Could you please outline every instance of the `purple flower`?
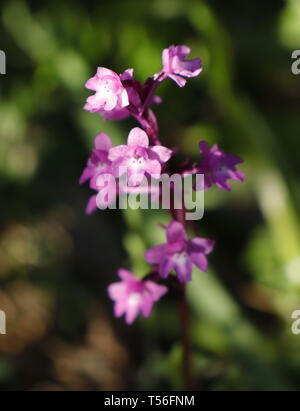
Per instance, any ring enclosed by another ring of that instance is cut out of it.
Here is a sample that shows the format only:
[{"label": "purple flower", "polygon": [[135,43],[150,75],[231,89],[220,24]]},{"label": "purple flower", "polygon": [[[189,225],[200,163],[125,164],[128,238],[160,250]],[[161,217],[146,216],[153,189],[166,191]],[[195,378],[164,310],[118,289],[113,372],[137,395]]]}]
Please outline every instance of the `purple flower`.
[{"label": "purple flower", "polygon": [[167,291],[167,287],[159,285],[154,282],[149,280],[143,281],[137,279],[130,271],[123,269],[119,269],[118,272],[121,281],[109,285],[108,290],[109,297],[115,302],[114,309],[114,314],[116,317],[120,317],[125,313],[125,320],[127,324],[132,324],[138,315],[141,314],[145,317],[150,317],[154,302],[158,301]]},{"label": "purple flower", "polygon": [[199,148],[202,155],[202,161],[197,171],[204,174],[204,188],[207,189],[214,183],[220,189],[229,191],[231,188],[227,180],[231,179],[242,182],[245,176],[243,172],[236,170],[235,166],[244,161],[238,157],[234,155],[225,153],[219,148],[217,144],[214,145],[210,148],[207,142],[201,141],[199,144]]},{"label": "purple flower", "polygon": [[120,177],[127,172],[128,182],[128,186],[137,186],[141,184],[145,173],[155,178],[159,178],[161,171],[161,165],[171,158],[172,150],[162,146],[149,146],[149,140],[147,134],[142,129],[135,127],[130,132],[128,136],[127,145],[121,145],[114,147],[109,150],[109,160],[112,161],[112,169],[115,177]]},{"label": "purple flower", "polygon": [[184,45],[176,46],[172,45],[168,48],[163,50],[162,55],[163,67],[163,71],[168,77],[172,79],[181,87],[182,87],[186,84],[186,80],[182,77],[192,78],[190,77],[195,77],[201,73],[202,69],[201,64],[201,60],[198,58],[190,60],[185,60],[185,58],[190,52],[190,48]]},{"label": "purple flower", "polygon": [[159,273],[162,278],[166,278],[172,270],[175,270],[178,276],[179,281],[184,283],[190,281],[191,281],[192,265],[193,263],[202,271],[207,271],[208,265],[206,255],[212,251],[214,247],[215,241],[210,239],[200,238],[197,237],[189,240],[186,232],[182,224],[176,221],[171,221],[166,228],[167,243],[158,245],[151,248],[145,252],[145,259],[149,264],[159,264]]},{"label": "purple flower", "polygon": [[108,153],[112,145],[110,138],[104,133],[100,133],[95,137],[94,142],[94,148],[91,155],[87,161],[87,165],[83,171],[80,178],[79,183],[81,184],[89,180],[91,188],[96,189],[96,180],[99,175],[104,173],[108,173],[110,169],[111,163],[108,158]]},{"label": "purple flower", "polygon": [[96,75],[88,80],[85,85],[85,87],[96,92],[95,94],[87,98],[86,103],[84,107],[87,111],[94,112],[98,112],[103,113],[112,111],[110,110],[120,109],[129,105],[129,101],[127,92],[122,83],[119,75],[114,72],[113,71],[103,67],[98,67]]},{"label": "purple flower", "polygon": [[[138,90],[139,90],[141,86],[139,82],[133,78],[133,69],[127,69],[120,75],[120,79],[124,88],[125,88],[128,97],[129,103],[132,107],[135,107],[137,111],[142,105]],[[113,110],[104,112],[99,114],[103,114],[106,120],[119,120],[127,118],[130,114],[130,109],[129,111],[128,106],[124,107],[116,106]]]}]

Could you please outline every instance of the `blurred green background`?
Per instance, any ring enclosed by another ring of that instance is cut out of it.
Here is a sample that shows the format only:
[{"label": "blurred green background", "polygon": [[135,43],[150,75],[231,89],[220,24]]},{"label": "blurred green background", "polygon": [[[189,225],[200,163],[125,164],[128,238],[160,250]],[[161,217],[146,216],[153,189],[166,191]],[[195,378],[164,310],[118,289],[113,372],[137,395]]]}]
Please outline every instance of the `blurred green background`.
[{"label": "blurred green background", "polygon": [[243,184],[234,183],[230,193],[211,189],[206,194],[204,219],[196,223],[199,235],[215,238],[218,244],[210,257],[209,273],[194,272],[188,292],[191,314],[191,341],[196,388],[208,390],[297,389],[300,385],[300,337],[291,333],[291,313],[300,308],[300,246],[299,133],[300,77],[291,73],[291,52],[300,48],[300,0],[246,0],[120,0],[80,2],[55,0],[47,4],[20,0],[1,0],[0,47],[7,55],[7,74],[0,76],[0,307],[7,314],[7,335],[0,335],[0,386],[1,390],[168,389],[181,389],[177,295],[175,288],[157,305],[151,319],[139,319],[131,328],[112,316],[112,303],[106,295],[106,285],[116,280],[116,269],[121,266],[132,268],[137,275],[145,273],[143,250],[163,240],[163,233],[156,223],[169,221],[167,211],[99,211],[88,217],[83,212],[90,193],[88,187],[78,185],[78,179],[86,161],[93,137],[101,131],[107,132],[116,144],[124,140],[134,121],[108,122],[81,109],[89,92],[83,88],[85,81],[94,74],[97,66],[106,66],[118,72],[133,66],[137,78],[142,81],[161,69],[161,49],[172,44],[188,44],[192,49],[192,57],[202,57],[205,72],[181,89],[169,80],[157,91],[165,102],[154,108],[160,124],[161,138],[165,145],[179,147],[182,154],[197,159],[197,141],[204,139],[244,158],[241,168],[248,176]]}]

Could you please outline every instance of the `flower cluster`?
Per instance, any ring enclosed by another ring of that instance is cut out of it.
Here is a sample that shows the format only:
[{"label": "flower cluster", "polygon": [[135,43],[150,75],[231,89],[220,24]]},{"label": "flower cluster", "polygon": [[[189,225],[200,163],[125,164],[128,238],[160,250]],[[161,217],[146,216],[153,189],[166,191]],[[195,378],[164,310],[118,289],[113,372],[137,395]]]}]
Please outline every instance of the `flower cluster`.
[{"label": "flower cluster", "polygon": [[[187,59],[191,49],[183,45],[177,46],[173,45],[162,51],[162,69],[142,83],[135,79],[133,69],[128,69],[119,75],[110,69],[99,67],[95,75],[87,81],[86,88],[96,92],[87,98],[84,109],[102,116],[107,120],[119,120],[131,116],[137,121],[139,126],[132,129],[129,133],[126,144],[113,146],[111,139],[104,133],[98,134],[94,140],[94,147],[80,178],[80,184],[89,181],[89,186],[94,192],[88,202],[86,209],[88,214],[116,200],[116,196],[133,190],[142,193],[144,179],[158,179],[162,173],[169,173],[169,160],[174,154],[173,150],[162,145],[160,141],[157,120],[150,106],[160,103],[161,99],[155,95],[157,87],[169,77],[180,87],[185,86],[187,79],[198,76],[202,72],[201,59]],[[151,313],[154,302],[158,301],[167,291],[167,287],[158,283],[158,281],[166,281],[173,272],[179,283],[186,283],[192,280],[192,271],[193,265],[202,271],[206,271],[208,267],[207,255],[211,253],[215,243],[212,239],[188,236],[185,218],[185,210],[182,208],[180,215],[170,210],[172,220],[164,229],[166,233],[166,243],[154,246],[145,252],[144,258],[151,266],[150,273],[140,281],[130,272],[124,269],[117,271],[121,280],[108,286],[108,294],[115,304],[114,311],[116,317],[124,315],[127,323],[131,324],[139,314],[148,317]],[[235,167],[243,161],[238,157],[224,152],[216,144],[211,147],[204,141],[199,142],[200,155],[198,163],[189,168],[189,160],[177,171],[182,175],[200,173],[204,175],[204,187],[205,191],[213,185],[223,190],[231,190],[228,180],[244,181],[244,174]],[[120,182],[125,175],[127,179],[126,187]],[[195,185],[194,190],[204,189]]]}]

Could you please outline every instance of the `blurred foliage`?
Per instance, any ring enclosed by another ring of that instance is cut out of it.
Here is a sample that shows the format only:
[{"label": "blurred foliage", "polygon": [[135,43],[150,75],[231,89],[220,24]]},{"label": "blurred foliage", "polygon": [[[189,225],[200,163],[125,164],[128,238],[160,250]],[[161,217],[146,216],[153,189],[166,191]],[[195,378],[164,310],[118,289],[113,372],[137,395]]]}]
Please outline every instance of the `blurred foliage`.
[{"label": "blurred foliage", "polygon": [[300,209],[299,126],[300,78],[291,73],[291,52],[300,48],[300,2],[296,0],[237,1],[209,0],[112,0],[108,2],[51,1],[46,4],[20,0],[2,0],[0,8],[0,47],[7,55],[7,74],[0,76],[0,184],[1,207],[0,228],[0,308],[7,313],[7,335],[0,335],[0,389],[181,389],[177,294],[172,288],[148,320],[141,319],[131,328],[112,317],[112,305],[106,294],[107,284],[115,280],[118,266],[132,268],[140,277],[148,270],[142,257],[144,249],[163,240],[163,233],[158,224],[167,222],[169,217],[165,211],[99,211],[88,217],[83,213],[90,191],[78,185],[78,178],[86,160],[94,136],[101,131],[107,132],[116,144],[124,141],[134,121],[108,122],[81,109],[88,94],[83,85],[99,64],[119,72],[134,66],[136,77],[142,81],[160,69],[161,50],[171,44],[189,44],[194,57],[201,56],[205,72],[181,89],[169,81],[158,90],[165,103],[155,108],[159,120],[162,140],[168,146],[178,146],[183,154],[197,159],[197,141],[204,139],[244,158],[245,184],[234,184],[230,194],[213,189],[206,193],[204,218],[195,225],[195,232],[217,239],[217,246],[210,258],[210,271],[206,274],[195,271],[188,291],[191,313],[191,328],[195,387],[208,390],[297,389],[300,383],[300,337],[291,333],[291,312],[300,308]]}]

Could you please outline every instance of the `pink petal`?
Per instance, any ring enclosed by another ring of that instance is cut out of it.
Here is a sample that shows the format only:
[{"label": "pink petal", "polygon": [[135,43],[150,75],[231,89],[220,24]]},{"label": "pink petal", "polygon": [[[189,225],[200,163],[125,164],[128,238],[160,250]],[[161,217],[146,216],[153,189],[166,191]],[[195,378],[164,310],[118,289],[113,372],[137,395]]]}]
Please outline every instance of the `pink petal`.
[{"label": "pink petal", "polygon": [[148,292],[149,291],[151,293],[151,297],[153,300],[154,301],[158,301],[161,297],[167,293],[168,289],[166,286],[160,285],[152,281],[146,281],[145,284]]},{"label": "pink petal", "polygon": [[[115,109],[110,111],[111,112],[104,112],[103,114],[105,119],[106,120],[120,120],[125,118],[129,116],[129,112],[128,109],[124,108],[119,108],[121,109],[116,108]],[[102,113],[98,113],[101,114],[102,114]]]},{"label": "pink petal", "polygon": [[186,57],[189,53],[190,55],[191,50],[188,46],[184,45],[178,45],[177,47],[177,51],[178,55],[179,55],[183,58]]},{"label": "pink petal", "polygon": [[163,278],[167,278],[167,277],[171,271],[175,268],[175,265],[172,259],[173,258],[166,257],[161,263],[159,267],[160,276]]},{"label": "pink petal", "polygon": [[129,101],[127,91],[124,89],[121,95],[121,107],[125,107],[129,105]]},{"label": "pink petal", "polygon": [[101,150],[105,151],[109,151],[112,146],[112,144],[111,140],[108,135],[104,133],[100,133],[95,137],[94,144],[95,148]]},{"label": "pink petal", "polygon": [[201,238],[197,237],[195,238],[194,238],[188,242],[188,248],[189,252],[196,252],[194,253],[200,252],[204,254],[208,254],[211,253],[215,245],[215,241],[211,239]]},{"label": "pink petal", "polygon": [[167,235],[167,239],[168,243],[183,242],[187,241],[188,237],[186,232],[182,224],[176,221],[172,221],[172,222],[168,224],[166,231]]},{"label": "pink petal", "polygon": [[230,153],[226,153],[228,154],[225,154],[225,160],[226,164],[230,167],[234,167],[236,165],[244,162],[244,160],[243,160],[239,157]]},{"label": "pink petal", "polygon": [[118,80],[119,78],[119,76],[113,71],[104,67],[99,67],[98,66],[96,75],[97,77],[101,77],[108,76],[113,77],[113,78]]},{"label": "pink petal", "polygon": [[242,172],[238,170],[234,171],[232,170],[228,170],[228,173],[230,177],[231,178],[236,181],[242,182],[244,180],[245,176],[246,175]]},{"label": "pink petal", "polygon": [[200,253],[192,253],[191,252],[190,257],[192,261],[200,270],[204,272],[207,271],[208,267],[208,263],[207,259],[204,254]]},{"label": "pink petal", "polygon": [[102,109],[103,105],[104,103],[105,105],[105,100],[103,96],[98,92],[97,92],[93,95],[88,97],[86,101],[86,104],[84,108],[92,112],[97,112]]},{"label": "pink petal", "polygon": [[122,157],[121,157],[114,161],[113,163],[112,172],[115,177],[118,178],[127,173],[130,159]]},{"label": "pink petal", "polygon": [[86,181],[91,178],[93,174],[93,170],[91,168],[87,167],[83,170],[83,171],[81,175],[79,180],[79,184],[83,184]]},{"label": "pink petal", "polygon": [[161,245],[157,245],[149,249],[144,253],[144,257],[147,262],[151,264],[159,264],[162,260],[162,259],[166,257],[167,253],[167,244],[159,244]]},{"label": "pink petal", "polygon": [[90,214],[96,210],[97,209],[96,196],[97,195],[92,195],[94,196],[91,196],[87,204],[85,212],[87,213],[85,214]]},{"label": "pink petal", "polygon": [[122,299],[126,297],[126,285],[122,282],[116,282],[118,283],[113,283],[109,285],[107,290],[110,298],[115,301],[118,300]]},{"label": "pink petal", "polygon": [[111,93],[109,97],[110,98],[107,98],[105,102],[104,107],[103,107],[105,111],[110,111],[114,109],[116,107],[118,98],[116,94],[115,93]]},{"label": "pink petal", "polygon": [[140,304],[140,308],[142,313],[145,318],[149,317],[152,311],[153,305],[153,301],[150,295],[145,295],[147,296],[144,296]]},{"label": "pink petal", "polygon": [[184,76],[190,78],[198,76],[203,70],[201,66],[201,60],[198,58],[193,59],[186,61],[180,61],[177,56],[176,58],[175,56],[173,63],[174,66],[179,68],[178,73],[182,76]]},{"label": "pink petal", "polygon": [[161,163],[162,162],[163,163],[168,161],[170,158],[172,154],[172,150],[169,149],[163,146],[153,146],[155,147],[151,147],[151,151],[155,152],[158,156]]},{"label": "pink petal", "polygon": [[85,87],[88,89],[95,91],[97,91],[97,90],[99,86],[100,82],[99,78],[95,76],[95,77],[90,78],[85,84]]},{"label": "pink petal", "polygon": [[[204,188],[205,190],[209,189],[212,185],[212,182],[210,177],[206,174],[204,174]],[[202,189],[202,185],[199,186],[201,187],[197,187],[201,189],[200,190]]]},{"label": "pink petal", "polygon": [[126,311],[127,307],[126,303],[126,299],[123,299],[116,301],[114,307],[114,315],[117,317],[121,317]]},{"label": "pink petal", "polygon": [[163,67],[165,72],[169,72],[171,71],[170,62],[169,53],[169,49],[167,48],[163,50],[162,55],[162,59]]},{"label": "pink petal", "polygon": [[199,148],[201,152],[202,153],[204,154],[209,152],[209,146],[207,142],[205,141],[200,141],[199,144]]},{"label": "pink petal", "polygon": [[140,308],[140,304],[141,303],[133,305],[127,303],[129,302],[127,301],[126,315],[125,320],[128,325],[132,324],[138,315]]},{"label": "pink petal", "polygon": [[135,146],[142,147],[148,147],[149,145],[149,140],[147,135],[145,131],[144,131],[138,127],[134,127],[129,133],[127,142],[128,146],[130,146],[137,147]]},{"label": "pink petal", "polygon": [[91,104],[87,102],[86,103],[83,107],[84,110],[91,112],[93,112],[93,108]]},{"label": "pink petal", "polygon": [[134,70],[131,68],[132,69],[128,69],[123,72],[120,76],[121,81],[131,80],[132,79]]},{"label": "pink petal", "polygon": [[224,179],[224,180],[219,179],[214,181],[217,187],[223,190],[230,191],[231,191],[231,187],[229,183]]},{"label": "pink petal", "polygon": [[128,152],[128,146],[126,145],[120,145],[118,146],[117,146],[110,148],[108,157],[110,161],[114,161],[121,157],[124,157]]},{"label": "pink petal", "polygon": [[147,160],[146,162],[145,171],[147,172],[155,178],[159,178],[161,174],[161,165],[158,160]]},{"label": "pink petal", "polygon": [[130,271],[123,268],[120,268],[118,271],[118,275],[120,279],[127,282],[128,281],[139,281],[136,278]]},{"label": "pink petal", "polygon": [[187,257],[179,263],[176,263],[175,268],[176,271],[178,276],[179,281],[183,282],[184,283],[191,281],[192,265],[190,259]]},{"label": "pink petal", "polygon": [[173,74],[169,74],[168,77],[175,81],[179,87],[184,87],[186,83],[186,81],[183,77]]}]

